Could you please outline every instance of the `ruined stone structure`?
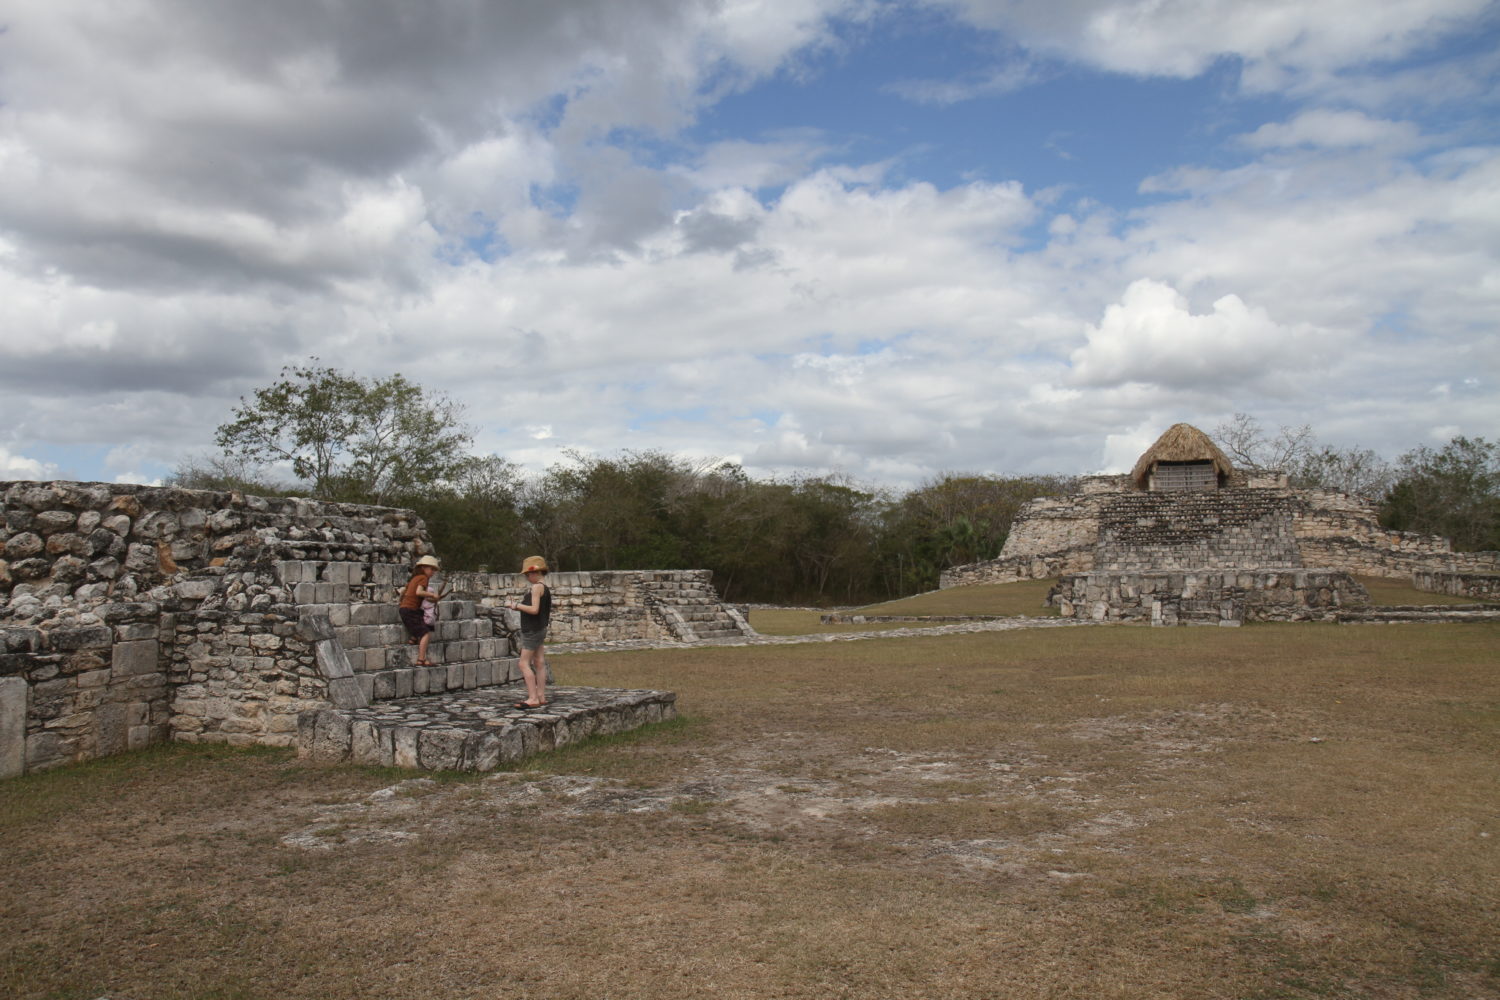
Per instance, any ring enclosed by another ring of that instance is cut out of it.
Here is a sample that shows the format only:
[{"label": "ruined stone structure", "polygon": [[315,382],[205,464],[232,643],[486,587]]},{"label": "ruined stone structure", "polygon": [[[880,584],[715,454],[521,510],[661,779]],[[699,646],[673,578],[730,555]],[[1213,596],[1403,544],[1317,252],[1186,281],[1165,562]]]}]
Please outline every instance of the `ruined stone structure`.
[{"label": "ruined stone structure", "polygon": [[[415,558],[432,550],[422,522],[409,510],[119,484],[0,482],[0,777],[173,740],[310,747],[329,712],[352,712],[412,698],[495,687],[520,678],[509,640],[518,623],[498,606],[523,590],[520,577],[452,573],[453,599],[443,602],[429,667],[418,667],[396,613],[395,598]],[[554,574],[555,641],[610,638],[702,638],[749,626],[717,602],[706,571]],[[634,714],[621,715],[597,699],[557,739],[671,716],[671,697],[665,692],[632,692]],[[555,745],[551,722],[510,721],[532,729],[476,747],[464,766]],[[451,732],[419,726],[430,767],[451,764]]]},{"label": "ruined stone structure", "polygon": [[941,587],[1061,576],[1063,608],[1070,613],[1122,619],[1153,618],[1152,608],[1139,603],[1142,594],[1151,594],[1157,623],[1213,618],[1236,622],[1246,617],[1298,617],[1272,608],[1284,597],[1313,617],[1363,595],[1358,583],[1306,578],[1309,570],[1413,579],[1418,587],[1480,597],[1500,592],[1500,552],[1453,552],[1447,538],[1381,528],[1372,503],[1337,491],[1291,489],[1279,475],[1248,476],[1232,468],[1205,434],[1187,425],[1176,425],[1147,452],[1130,475],[1087,477],[1073,495],[1032,500],[1018,515],[999,558],[953,568],[942,575]]}]

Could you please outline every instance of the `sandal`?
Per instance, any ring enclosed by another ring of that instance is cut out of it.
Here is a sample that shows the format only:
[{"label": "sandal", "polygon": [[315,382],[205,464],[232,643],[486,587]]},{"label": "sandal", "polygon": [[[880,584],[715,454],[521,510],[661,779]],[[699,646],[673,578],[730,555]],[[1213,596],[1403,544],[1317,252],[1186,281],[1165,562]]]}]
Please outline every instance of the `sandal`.
[{"label": "sandal", "polygon": [[433,662],[429,660],[418,659],[414,664],[414,666],[424,666],[429,667],[434,666]]}]

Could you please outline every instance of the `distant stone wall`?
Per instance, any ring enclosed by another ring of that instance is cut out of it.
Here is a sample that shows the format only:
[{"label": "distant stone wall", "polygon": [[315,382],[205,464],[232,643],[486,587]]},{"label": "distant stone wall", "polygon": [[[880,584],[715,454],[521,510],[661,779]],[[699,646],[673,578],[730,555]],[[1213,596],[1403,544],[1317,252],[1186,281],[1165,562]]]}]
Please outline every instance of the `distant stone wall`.
[{"label": "distant stone wall", "polygon": [[[1381,528],[1372,503],[1334,490],[1293,490],[1277,484],[1201,492],[1143,492],[1110,485],[1109,477],[1093,477],[1083,482],[1086,492],[1031,501],[1020,512],[999,558],[953,568],[941,574],[941,587],[1042,578],[1099,571],[1218,569],[1301,567],[1335,569],[1350,573],[1399,578],[1436,570],[1474,574],[1500,573],[1500,552],[1454,553],[1447,538]],[[1253,482],[1281,484],[1278,477],[1264,477]]]},{"label": "distant stone wall", "polygon": [[1154,625],[1205,624],[1237,625],[1244,621],[1284,621],[1329,620],[1339,608],[1368,603],[1368,591],[1345,572],[1318,569],[1286,568],[1245,571],[1200,570],[1183,572],[1151,571],[1112,572],[1100,571],[1063,577],[1053,598],[1061,616],[1107,621],[1146,622]]},{"label": "distant stone wall", "polygon": [[1417,589],[1426,591],[1493,601],[1500,600],[1500,573],[1474,573],[1439,571],[1420,571],[1414,574],[1413,582]]},{"label": "distant stone wall", "polygon": [[1101,497],[1098,507],[1098,535],[1093,570],[1181,570],[1199,567],[1238,568],[1302,565],[1293,528],[1294,512],[1282,490],[1221,490],[1200,492],[1137,492]]},{"label": "distant stone wall", "polygon": [[[593,642],[641,639],[687,640],[705,637],[709,634],[748,633],[750,629],[742,613],[721,603],[712,584],[711,570],[622,570],[551,573],[545,580],[553,595],[553,609],[547,637],[551,643]],[[453,573],[446,576],[455,593],[476,602],[481,610],[498,615],[503,605],[526,596],[528,583],[522,574]]]}]

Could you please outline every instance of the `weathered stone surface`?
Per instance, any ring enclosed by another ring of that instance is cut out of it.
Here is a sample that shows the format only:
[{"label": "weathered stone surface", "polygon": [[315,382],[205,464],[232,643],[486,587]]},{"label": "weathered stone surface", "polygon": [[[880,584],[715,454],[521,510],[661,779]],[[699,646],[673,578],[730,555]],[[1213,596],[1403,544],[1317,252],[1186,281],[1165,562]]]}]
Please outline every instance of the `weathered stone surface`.
[{"label": "weathered stone surface", "polygon": [[0,779],[20,776],[26,770],[26,722],[28,711],[28,683],[21,677],[0,677]]},{"label": "weathered stone surface", "polygon": [[15,560],[26,559],[39,554],[43,552],[45,544],[43,538],[32,532],[27,531],[13,535],[5,544],[5,554],[8,559]]},{"label": "weathered stone surface", "polygon": [[[596,732],[613,732],[675,717],[675,696],[668,692],[575,688],[553,688],[552,701],[544,712],[514,710],[511,703],[525,696],[522,688],[492,688],[484,691],[385,702],[348,713],[356,758],[404,767],[434,769],[484,770],[587,737]],[[311,746],[316,734],[304,726],[299,737],[303,754],[318,756]]]},{"label": "weathered stone surface", "polygon": [[160,651],[160,643],[155,640],[134,640],[114,644],[111,660],[111,669],[113,678],[131,677],[154,673],[160,669],[158,660]]},{"label": "weathered stone surface", "polygon": [[77,650],[85,648],[106,647],[112,643],[114,636],[111,629],[103,625],[96,626],[66,627],[54,628],[47,633],[47,641],[49,648],[60,651]]}]

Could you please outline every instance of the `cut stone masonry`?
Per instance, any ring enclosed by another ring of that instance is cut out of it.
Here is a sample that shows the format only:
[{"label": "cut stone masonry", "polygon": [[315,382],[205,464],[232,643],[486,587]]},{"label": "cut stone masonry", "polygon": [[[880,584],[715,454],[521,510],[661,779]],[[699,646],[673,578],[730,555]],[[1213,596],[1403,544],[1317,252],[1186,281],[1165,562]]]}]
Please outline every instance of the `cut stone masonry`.
[{"label": "cut stone masonry", "polygon": [[[308,713],[359,710],[390,701],[499,688],[520,680],[511,640],[518,618],[499,606],[522,591],[520,576],[450,574],[453,599],[442,602],[427,666],[418,666],[396,611],[396,597],[416,558],[432,550],[421,520],[411,511],[222,492],[112,484],[0,482],[0,749],[0,778],[169,741],[306,747]],[[720,609],[707,572],[555,574],[555,642],[604,635],[627,639],[727,634],[729,625],[748,631],[742,616]]]}]

